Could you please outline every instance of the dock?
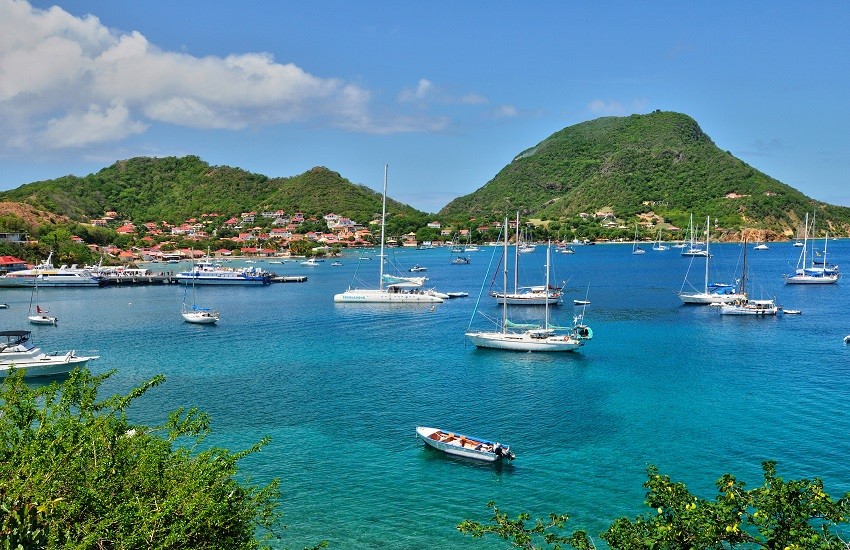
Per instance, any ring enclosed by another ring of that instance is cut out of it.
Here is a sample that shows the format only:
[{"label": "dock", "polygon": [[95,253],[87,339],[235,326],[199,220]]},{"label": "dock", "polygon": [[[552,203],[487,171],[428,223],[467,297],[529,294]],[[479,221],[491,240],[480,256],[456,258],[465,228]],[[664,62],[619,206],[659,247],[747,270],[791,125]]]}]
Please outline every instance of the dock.
[{"label": "dock", "polygon": [[[153,274],[113,275],[105,275],[100,278],[100,286],[161,285],[178,284],[176,273],[170,272]],[[273,283],[302,283],[308,280],[307,276],[303,275],[285,276],[275,275],[269,280]]]},{"label": "dock", "polygon": [[100,286],[144,285],[165,284],[176,284],[177,280],[176,275],[169,273],[159,273],[161,274],[139,275],[108,275],[100,277]]},{"label": "dock", "polygon": [[274,283],[302,283],[307,281],[307,276],[302,275],[294,276],[278,276],[276,275],[270,280]]}]

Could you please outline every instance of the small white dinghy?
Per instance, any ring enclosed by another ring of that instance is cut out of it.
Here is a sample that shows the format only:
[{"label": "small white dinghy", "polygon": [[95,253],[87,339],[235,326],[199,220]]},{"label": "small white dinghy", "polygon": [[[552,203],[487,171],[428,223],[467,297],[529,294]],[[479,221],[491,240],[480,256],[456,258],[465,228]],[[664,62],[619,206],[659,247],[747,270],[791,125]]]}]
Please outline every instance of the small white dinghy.
[{"label": "small white dinghy", "polygon": [[850,344],[850,335],[846,335],[843,340],[845,344]]},{"label": "small white dinghy", "polygon": [[495,462],[504,459],[513,460],[515,456],[509,446],[475,437],[467,436],[452,432],[448,432],[435,428],[418,426],[416,430],[417,436],[426,444],[445,453],[489,462]]}]

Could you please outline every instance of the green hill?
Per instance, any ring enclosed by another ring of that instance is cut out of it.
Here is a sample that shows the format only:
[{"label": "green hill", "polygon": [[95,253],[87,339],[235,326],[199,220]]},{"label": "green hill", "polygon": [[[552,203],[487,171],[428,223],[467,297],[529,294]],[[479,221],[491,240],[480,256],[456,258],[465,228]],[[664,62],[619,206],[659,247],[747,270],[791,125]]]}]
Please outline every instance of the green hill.
[{"label": "green hill", "polygon": [[796,232],[805,213],[817,208],[820,227],[830,226],[833,233],[850,234],[850,208],[832,206],[812,200],[800,192],[764,174],[717,147],[692,118],[678,113],[657,111],[650,114],[601,118],[565,128],[519,154],[488,183],[473,193],[456,199],[443,208],[440,214],[448,218],[477,217],[496,219],[520,211],[523,217],[556,220],[610,208],[619,219],[628,219],[640,213],[653,212],[682,227],[691,213],[701,217],[711,214],[725,227],[735,228],[756,226],[787,234]]},{"label": "green hill", "polygon": [[[225,166],[212,166],[195,156],[158,158],[139,157],[121,161],[85,177],[68,176],[24,185],[16,189],[0,193],[0,200],[24,203],[45,211],[60,213],[76,221],[86,221],[103,216],[105,211],[115,211],[123,218],[128,218],[137,222],[162,220],[177,223],[204,213],[232,215],[248,211],[283,210],[290,214],[297,210],[308,216],[319,216],[332,212],[365,223],[381,214],[381,194],[361,185],[353,184],[335,172],[319,166],[297,176],[286,178],[273,178]],[[422,218],[425,214],[388,198],[388,212],[395,217]]]}]

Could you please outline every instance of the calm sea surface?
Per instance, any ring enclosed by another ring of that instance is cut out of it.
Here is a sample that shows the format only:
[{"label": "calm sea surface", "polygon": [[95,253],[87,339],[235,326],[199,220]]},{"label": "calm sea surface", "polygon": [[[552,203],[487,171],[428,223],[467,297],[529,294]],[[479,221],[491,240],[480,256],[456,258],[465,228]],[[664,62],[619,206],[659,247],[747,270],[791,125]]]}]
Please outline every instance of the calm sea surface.
[{"label": "calm sea surface", "polygon": [[[182,285],[42,290],[41,300],[59,319],[58,328],[27,325],[29,290],[0,289],[0,299],[12,307],[0,311],[0,328],[33,330],[35,343],[47,351],[74,348],[102,355],[89,366],[96,373],[116,369],[104,396],[124,392],[161,372],[168,381],[143,397],[131,411],[137,421],[159,424],[175,408],[197,406],[212,415],[214,444],[241,451],[268,434],[272,444],[242,462],[242,472],[260,482],[280,477],[286,530],[281,546],[299,548],[327,538],[333,548],[490,548],[497,541],[460,536],[454,526],[465,518],[488,519],[487,501],[494,500],[512,517],[524,510],[539,518],[551,512],[571,514],[570,528],[586,529],[596,538],[616,517],[643,514],[645,467],[651,463],[704,498],[714,498],[714,481],[728,471],[753,486],[761,484],[761,461],[774,458],[784,479],[820,476],[833,497],[850,490],[850,349],[841,341],[850,331],[850,279],[826,286],[784,286],[781,274],[792,271],[800,251],[789,243],[770,243],[770,251],[748,251],[753,297],[773,296],[786,308],[803,310],[802,315],[759,319],[720,316],[716,307],[682,307],[676,295],[687,275],[701,288],[704,263],[680,257],[678,249],[632,256],[630,245],[582,246],[573,255],[553,254],[553,281],[567,280],[565,302],[554,314],[561,324],[572,322],[574,299],[590,299],[585,321],[594,329],[594,339],[577,354],[530,354],[477,350],[463,336],[471,321],[483,329],[487,318],[472,313],[485,280],[479,311],[496,317],[500,311],[486,295],[499,257],[490,246],[472,254],[471,265],[451,265],[449,250],[391,250],[388,271],[403,271],[417,263],[428,267],[429,284],[442,291],[468,291],[470,295],[434,307],[333,304],[332,297],[349,286],[377,286],[377,251],[346,254],[342,267],[264,264],[281,275],[307,274],[309,282],[254,288],[197,287],[197,302],[223,312],[218,326],[189,325],[180,316]],[[414,427],[424,424],[510,443],[518,459],[503,466],[482,465],[440,455],[414,439]],[[741,269],[740,245],[714,245],[711,280],[732,280]],[[521,256],[521,284],[543,284],[545,248]],[[830,241],[830,259],[850,270],[850,241]],[[516,322],[542,310],[528,309],[510,315]]]}]

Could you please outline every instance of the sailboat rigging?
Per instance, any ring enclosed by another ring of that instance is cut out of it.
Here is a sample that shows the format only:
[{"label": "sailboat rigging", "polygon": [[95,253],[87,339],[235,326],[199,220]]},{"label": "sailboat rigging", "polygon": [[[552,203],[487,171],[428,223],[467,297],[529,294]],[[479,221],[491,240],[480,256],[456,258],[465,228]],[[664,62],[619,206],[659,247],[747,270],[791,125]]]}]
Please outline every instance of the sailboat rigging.
[{"label": "sailboat rigging", "polygon": [[[824,268],[807,268],[808,216],[807,212],[805,219],[804,241],[801,250],[801,254],[794,274],[785,276],[785,280],[786,284],[829,284],[837,282],[840,274],[836,271],[829,271]],[[824,265],[826,265],[826,254],[828,235],[825,236],[823,259]]]},{"label": "sailboat rigging", "polygon": [[746,286],[748,277],[747,268],[747,242],[745,237],[743,244],[743,261],[741,283],[741,293],[744,297],[736,300],[730,303],[725,303],[721,305],[720,312],[723,315],[752,315],[761,316],[776,315],[780,311],[780,307],[776,305],[774,299],[750,299],[747,294]]},{"label": "sailboat rigging", "polygon": [[[42,275],[39,274],[35,277],[29,310],[28,319],[30,323],[41,325],[56,325],[58,320],[56,317],[48,315],[49,310],[42,308],[39,303],[39,296],[38,283]],[[35,304],[35,313],[33,313],[33,304]]]},{"label": "sailboat rigging", "polygon": [[408,304],[415,303],[442,303],[443,299],[432,290],[422,290],[422,283],[405,280],[397,282],[391,282],[386,284],[384,272],[385,254],[385,231],[387,187],[388,165],[384,165],[384,174],[381,225],[381,232],[378,289],[358,289],[350,287],[345,291],[334,296],[334,303],[390,303],[395,304],[404,303]]},{"label": "sailboat rigging", "polygon": [[[592,329],[581,323],[583,316],[574,318],[574,326],[567,328],[554,326],[550,323],[548,302],[544,302],[545,306],[542,326],[534,324],[519,324],[511,322],[508,317],[509,300],[501,300],[502,314],[499,330],[494,331],[474,330],[468,329],[465,334],[474,345],[481,348],[486,348],[519,351],[541,351],[545,352],[564,351],[573,351],[584,345],[586,341],[592,338]],[[508,245],[507,231],[505,229],[503,247],[503,285],[508,286],[508,267],[507,263]],[[551,259],[551,243],[546,249],[546,285],[548,289]],[[566,334],[559,334],[558,331],[566,331]],[[504,226],[507,230],[507,218]]]},{"label": "sailboat rigging", "polygon": [[684,304],[702,305],[728,303],[745,298],[747,297],[742,293],[736,293],[734,285],[723,283],[709,283],[709,262],[711,256],[709,252],[710,236],[710,217],[707,217],[706,223],[705,254],[705,262],[704,285],[702,291],[688,292],[684,290],[684,286],[688,281],[686,276],[683,286],[678,295]]},{"label": "sailboat rigging", "polygon": [[[209,308],[200,307],[196,304],[195,295],[195,277],[193,277],[191,285],[192,297],[192,306],[188,306],[186,300],[189,287],[187,284],[184,288],[184,294],[181,312],[182,316],[186,322],[197,324],[214,324],[220,320],[220,313]],[[192,253],[194,264],[194,250]],[[207,254],[209,257],[209,250]]]}]

